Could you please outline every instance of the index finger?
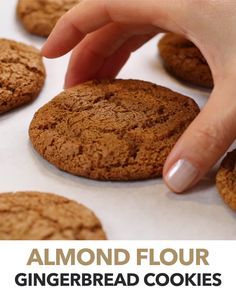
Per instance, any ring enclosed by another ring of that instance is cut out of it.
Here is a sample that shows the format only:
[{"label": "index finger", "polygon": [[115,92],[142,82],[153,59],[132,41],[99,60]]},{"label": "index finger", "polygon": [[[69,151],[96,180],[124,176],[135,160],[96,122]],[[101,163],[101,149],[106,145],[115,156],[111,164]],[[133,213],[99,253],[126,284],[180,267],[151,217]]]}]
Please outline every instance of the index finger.
[{"label": "index finger", "polygon": [[102,1],[83,1],[77,5],[65,14],[57,23],[55,27],[41,51],[42,55],[50,58],[54,58],[59,57],[67,53],[77,45],[85,36],[87,34],[112,21],[109,17],[103,4],[107,1],[100,0]]},{"label": "index finger", "polygon": [[175,16],[180,9],[183,10],[183,4],[182,6],[177,3],[180,1],[166,0],[150,0],[146,1],[140,0],[84,0],[77,5],[60,19],[48,39],[42,50],[42,54],[47,57],[52,58],[61,56],[65,54],[75,47],[84,37],[86,35],[112,22],[116,22],[126,24],[151,24],[166,30],[179,31],[179,29],[176,25]]}]

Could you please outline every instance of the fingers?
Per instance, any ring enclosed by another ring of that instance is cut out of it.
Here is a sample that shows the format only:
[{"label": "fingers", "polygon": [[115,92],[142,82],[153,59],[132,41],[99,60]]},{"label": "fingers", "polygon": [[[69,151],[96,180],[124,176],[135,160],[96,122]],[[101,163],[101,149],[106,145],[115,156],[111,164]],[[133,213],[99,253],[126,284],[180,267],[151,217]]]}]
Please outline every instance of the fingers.
[{"label": "fingers", "polygon": [[[156,33],[145,35],[132,36],[132,30],[124,28],[116,24],[111,24],[96,32],[87,36],[74,50],[71,57],[65,80],[65,88],[71,87],[82,82],[96,78],[114,78],[127,60],[131,52],[135,50],[141,46],[152,37]],[[144,32],[143,28],[141,32]]]},{"label": "fingers", "polygon": [[135,36],[131,38],[112,55],[108,58],[107,57],[106,61],[103,66],[97,74],[98,79],[111,78],[115,78],[118,74],[122,68],[123,66],[129,58],[130,54],[139,48],[145,43],[153,37],[154,36],[146,35],[143,35],[139,36]]},{"label": "fingers", "polygon": [[[131,53],[121,48],[109,57],[97,60],[96,55],[89,57],[89,61],[85,55],[81,54],[80,57],[85,58],[78,61],[79,71],[76,67],[73,69],[68,71],[65,80],[65,84],[64,86],[66,89],[89,80],[98,79],[104,79],[115,78],[124,64],[125,64],[128,59]],[[85,65],[87,62],[91,63],[93,61],[97,64],[90,69]],[[85,71],[81,70],[85,67]]]},{"label": "fingers", "polygon": [[67,88],[77,84],[93,78],[103,65],[107,57],[112,54],[130,37],[130,33],[124,30],[120,25],[114,23],[105,27],[91,34],[87,35],[85,39],[73,50],[70,60],[66,76],[65,83],[65,87]]},{"label": "fingers", "polygon": [[151,24],[164,29],[171,30],[182,34],[181,28],[176,23],[174,16],[183,11],[183,5],[186,1],[161,0],[157,1],[153,0],[149,0],[148,4],[142,0],[132,0],[128,1],[124,0],[84,0],[63,16],[58,22],[42,50],[43,55],[50,58],[58,57],[65,54],[75,47],[84,37],[86,35],[97,30],[106,25],[114,22],[124,24]]},{"label": "fingers", "polygon": [[164,180],[171,190],[180,193],[188,189],[199,181],[223,155],[236,138],[236,98],[235,100],[236,93],[232,82],[224,84],[216,87],[206,107],[189,127],[180,139],[172,151],[167,160],[164,169]]},{"label": "fingers", "polygon": [[58,22],[41,51],[44,56],[50,58],[55,58],[61,56],[65,54],[75,47],[84,37],[87,34],[98,29],[103,26],[107,24],[111,21],[104,7],[104,0],[98,1],[83,1],[77,5],[72,9],[65,14]]}]

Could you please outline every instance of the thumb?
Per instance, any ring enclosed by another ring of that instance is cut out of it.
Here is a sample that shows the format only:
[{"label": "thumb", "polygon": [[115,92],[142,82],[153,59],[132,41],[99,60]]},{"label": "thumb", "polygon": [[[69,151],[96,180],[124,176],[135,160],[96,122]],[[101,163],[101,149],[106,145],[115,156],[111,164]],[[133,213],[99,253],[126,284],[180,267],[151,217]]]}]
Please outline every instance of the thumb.
[{"label": "thumb", "polygon": [[211,168],[224,154],[236,138],[236,90],[233,83],[223,82],[216,86],[206,106],[185,132],[179,140],[166,161],[163,173],[164,175],[164,179],[168,187],[175,192],[180,193],[188,189],[197,183]]}]

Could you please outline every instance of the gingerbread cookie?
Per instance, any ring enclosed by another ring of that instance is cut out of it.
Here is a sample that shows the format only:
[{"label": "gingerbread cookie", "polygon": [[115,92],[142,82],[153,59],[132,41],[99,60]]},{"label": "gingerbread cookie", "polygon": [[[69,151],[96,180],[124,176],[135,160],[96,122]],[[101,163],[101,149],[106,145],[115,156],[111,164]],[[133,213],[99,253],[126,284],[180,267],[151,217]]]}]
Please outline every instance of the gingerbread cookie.
[{"label": "gingerbread cookie", "polygon": [[235,150],[227,154],[227,155],[223,161],[219,170],[217,174],[216,181],[217,187],[222,197],[226,204],[227,204],[234,210],[236,210],[236,148]]},{"label": "gingerbread cookie", "polygon": [[107,238],[103,230],[100,222],[94,214],[94,213],[84,206],[73,201],[56,195],[46,193],[34,192],[19,192],[15,193],[6,193],[0,194],[0,240],[102,240]]},{"label": "gingerbread cookie", "polygon": [[212,76],[211,71],[205,59],[198,48],[190,41],[178,35],[171,33],[166,33],[159,43],[159,47],[160,55],[168,72],[169,72],[176,77],[182,80],[199,86],[211,88],[213,87],[213,80]]},{"label": "gingerbread cookie", "polygon": [[80,0],[18,0],[17,13],[20,20],[27,31],[33,34],[40,36],[45,37],[49,36],[55,25],[61,16],[80,2]]},{"label": "gingerbread cookie", "polygon": [[0,39],[0,114],[30,102],[36,98],[40,92],[44,84],[45,78],[45,70],[42,59],[38,50],[30,46],[17,42],[5,39]]},{"label": "gingerbread cookie", "polygon": [[31,123],[29,133],[32,144],[41,156],[59,168],[73,174],[100,180],[127,180],[146,179],[161,176],[164,163],[175,143],[199,112],[199,108],[193,100],[187,97],[160,86],[148,82],[133,80],[109,80],[105,81],[92,81],[81,84],[74,88],[66,90],[40,109],[35,115]]}]

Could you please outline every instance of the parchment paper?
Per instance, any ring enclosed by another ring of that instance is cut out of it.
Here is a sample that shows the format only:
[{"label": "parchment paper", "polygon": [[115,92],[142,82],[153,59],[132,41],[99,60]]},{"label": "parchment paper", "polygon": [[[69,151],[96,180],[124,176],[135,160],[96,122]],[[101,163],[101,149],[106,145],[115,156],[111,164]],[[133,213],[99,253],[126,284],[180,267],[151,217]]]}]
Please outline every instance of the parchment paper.
[{"label": "parchment paper", "polygon": [[[29,142],[28,135],[28,127],[33,115],[38,108],[47,102],[62,90],[64,75],[68,60],[68,56],[55,60],[45,60],[47,71],[47,80],[43,91],[38,99],[30,105],[0,116],[0,192],[33,190],[56,193],[78,201],[88,206],[95,211],[103,223],[109,239],[236,239],[236,214],[224,204],[214,185],[215,169],[194,189],[182,196],[176,195],[168,190],[161,179],[154,180],[123,183],[111,182],[100,182],[73,176],[60,171],[49,164],[34,152]],[[210,93],[202,89],[190,87],[180,83],[170,76],[164,71],[158,56],[156,46],[158,38],[155,38],[133,55],[118,77],[123,78],[136,78],[154,82],[168,87],[179,92],[193,97],[201,107],[206,103]],[[16,0],[0,0],[0,38],[4,37],[28,43],[40,48],[45,39],[32,36],[24,31],[16,19],[15,12]]]}]

